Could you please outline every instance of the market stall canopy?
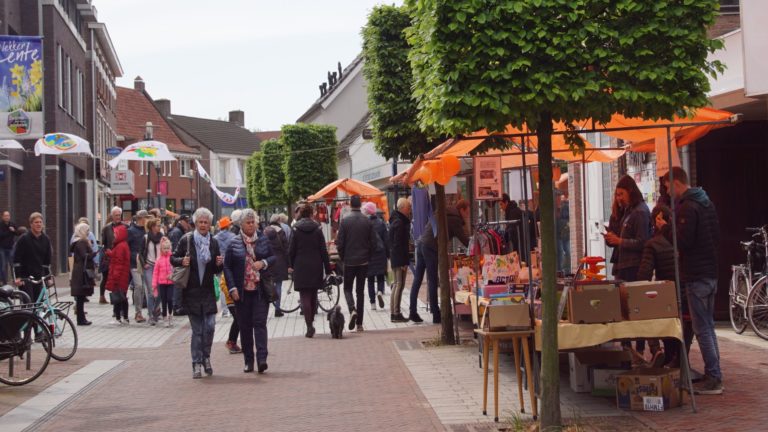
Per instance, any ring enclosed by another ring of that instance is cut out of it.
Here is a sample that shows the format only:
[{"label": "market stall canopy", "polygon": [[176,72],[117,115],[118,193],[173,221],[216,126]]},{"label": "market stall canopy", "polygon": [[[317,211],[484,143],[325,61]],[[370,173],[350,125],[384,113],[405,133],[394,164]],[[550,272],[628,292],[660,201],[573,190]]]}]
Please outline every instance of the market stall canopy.
[{"label": "market stall canopy", "polygon": [[12,149],[25,150],[24,148],[18,141],[14,140],[0,140],[0,149]]},{"label": "market stall canopy", "polygon": [[37,140],[34,147],[36,156],[43,154],[57,155],[80,154],[86,154],[92,157],[93,155],[88,141],[74,134],[62,133],[50,133]]},{"label": "market stall canopy", "polygon": [[149,141],[143,141],[132,144],[128,146],[116,157],[109,161],[109,165],[115,169],[119,163],[124,160],[145,161],[173,161],[178,160],[169,152],[167,144],[157,141],[151,140]]},{"label": "market stall canopy", "polygon": [[368,201],[372,202],[388,216],[389,210],[386,196],[384,192],[373,186],[365,182],[349,178],[343,178],[335,181],[327,185],[316,193],[308,197],[307,201],[312,202],[322,200],[331,201],[337,197],[339,192],[341,192],[349,196],[355,195],[359,195],[363,201]]}]

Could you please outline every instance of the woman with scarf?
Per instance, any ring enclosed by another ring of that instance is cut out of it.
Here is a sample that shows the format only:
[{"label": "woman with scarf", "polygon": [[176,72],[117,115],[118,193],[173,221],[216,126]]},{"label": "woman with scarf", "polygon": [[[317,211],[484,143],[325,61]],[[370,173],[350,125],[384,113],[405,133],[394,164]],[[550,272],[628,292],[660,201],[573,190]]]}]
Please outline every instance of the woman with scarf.
[{"label": "woman with scarf", "polygon": [[156,325],[161,308],[161,305],[153,291],[153,276],[155,264],[160,255],[160,242],[163,237],[161,221],[153,218],[147,221],[145,227],[147,232],[144,236],[142,248],[139,257],[139,263],[142,267],[144,272],[144,283],[146,298],[153,301],[148,301],[148,304],[154,305],[153,310],[149,310],[149,324],[152,326]]},{"label": "woman with scarf", "polygon": [[220,273],[223,267],[223,261],[217,240],[212,237],[210,230],[213,214],[206,208],[201,207],[195,211],[192,218],[195,228],[193,232],[185,234],[180,240],[171,259],[171,264],[175,267],[189,267],[189,276],[187,284],[181,291],[181,303],[188,316],[192,328],[191,349],[193,372],[193,379],[202,378],[202,368],[209,377],[213,372],[210,360],[210,356],[214,333],[217,310],[214,281],[214,274]]},{"label": "woman with scarf", "polygon": [[[257,231],[258,217],[254,209],[244,209],[240,216],[240,232],[230,242],[224,261],[224,270],[229,292],[234,301],[241,334],[242,351],[244,356],[244,373],[253,372],[255,359],[260,374],[267,370],[267,343],[268,335],[266,323],[270,304],[273,300],[268,290],[272,275],[268,269],[277,262],[267,236]],[[254,359],[254,342],[256,347],[256,354]]]}]

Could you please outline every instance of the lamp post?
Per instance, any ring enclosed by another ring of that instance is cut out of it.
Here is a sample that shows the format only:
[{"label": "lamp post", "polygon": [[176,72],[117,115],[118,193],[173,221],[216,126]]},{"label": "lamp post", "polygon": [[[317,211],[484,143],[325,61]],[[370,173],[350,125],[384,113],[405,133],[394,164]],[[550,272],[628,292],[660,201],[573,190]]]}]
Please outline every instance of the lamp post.
[{"label": "lamp post", "polygon": [[[145,206],[145,210],[149,210],[149,205],[151,194],[150,171],[149,167],[149,163],[147,163],[146,171],[147,179],[147,197]],[[145,124],[145,132],[144,139],[148,141],[153,139],[153,124],[148,121]],[[141,161],[139,162],[143,164],[145,162]]]},{"label": "lamp post", "polygon": [[148,211],[150,207],[151,208],[155,207],[159,208],[161,202],[159,193],[160,171],[160,162],[158,161],[153,161],[153,164],[155,168],[157,180],[157,185],[156,190],[157,198],[156,196],[157,201],[157,205],[153,206],[148,205]]}]

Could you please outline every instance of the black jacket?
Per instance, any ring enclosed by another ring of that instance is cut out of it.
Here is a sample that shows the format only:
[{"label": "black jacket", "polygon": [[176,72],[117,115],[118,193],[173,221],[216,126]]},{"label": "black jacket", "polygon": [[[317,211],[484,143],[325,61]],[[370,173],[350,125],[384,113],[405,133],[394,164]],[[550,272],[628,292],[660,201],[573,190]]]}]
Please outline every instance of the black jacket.
[{"label": "black jacket", "polygon": [[616,264],[616,269],[620,270],[633,267],[639,267],[641,261],[643,249],[646,242],[650,237],[650,212],[645,202],[641,202],[633,207],[628,209],[621,222],[620,231],[621,244],[618,248],[618,260]]},{"label": "black jacket", "polygon": [[288,255],[289,259],[289,265],[293,270],[293,277],[294,287],[297,291],[316,290],[323,286],[324,275],[330,274],[331,270],[329,257],[324,236],[318,223],[309,218],[301,218],[294,226],[289,245]]},{"label": "black jacket", "polygon": [[[246,246],[241,236],[237,234],[230,242],[226,254],[224,262],[224,272],[227,285],[229,290],[237,289],[239,296],[243,299],[245,280],[246,252]],[[258,233],[254,248],[255,261],[266,260],[268,269],[260,271],[260,281],[267,277],[273,277],[272,272],[272,266],[276,263],[276,258],[273,253],[268,237],[262,233]]]},{"label": "black jacket", "polygon": [[336,244],[339,256],[346,266],[354,266],[367,265],[370,261],[378,240],[373,226],[367,217],[361,213],[360,208],[352,209],[350,213],[342,219],[336,240]]},{"label": "black jacket", "polygon": [[70,247],[70,251],[73,255],[74,261],[72,270],[70,274],[70,287],[72,296],[88,296],[93,295],[94,289],[93,281],[85,277],[85,269],[95,270],[95,266],[93,260],[94,254],[89,241],[81,239],[73,243]]},{"label": "black jacket", "polygon": [[52,252],[51,243],[49,238],[44,232],[36,238],[30,231],[20,237],[15,246],[15,250],[13,258],[13,262],[16,267],[16,277],[20,278],[31,276],[38,279],[48,274],[48,270],[43,266],[50,266]]},{"label": "black jacket", "polygon": [[146,232],[144,228],[134,223],[132,223],[128,229],[128,244],[130,249],[131,269],[137,269],[137,257],[142,253],[144,240],[144,236]]},{"label": "black jacket", "polygon": [[397,267],[408,266],[410,259],[409,255],[410,249],[410,230],[411,222],[409,218],[399,211],[394,211],[390,219],[389,235],[391,267]]},{"label": "black jacket", "polygon": [[220,255],[219,245],[215,238],[211,238],[209,248],[211,260],[207,263],[201,283],[199,276],[197,254],[193,232],[189,232],[182,237],[170,260],[172,265],[176,267],[182,266],[182,262],[187,252],[187,247],[189,243],[190,271],[187,287],[181,290],[182,304],[185,311],[190,314],[203,315],[215,314],[217,309],[214,284],[213,280],[214,274],[222,272],[223,266],[216,265],[216,257]]},{"label": "black jacket", "polygon": [[674,249],[667,237],[671,228],[667,225],[661,231],[656,233],[652,238],[647,241],[644,247],[640,267],[638,273],[637,280],[651,280],[655,272],[656,280],[662,280],[675,281],[675,262]]},{"label": "black jacket", "polygon": [[370,215],[369,219],[378,238],[368,266],[368,276],[374,276],[386,274],[387,268],[387,262],[390,252],[390,248],[388,231],[386,225],[382,219],[375,215]]},{"label": "black jacket", "polygon": [[270,242],[273,253],[276,259],[274,264],[272,267],[272,275],[275,281],[282,281],[288,279],[288,242],[286,234],[279,225],[272,224],[265,229],[265,233]]},{"label": "black jacket", "polygon": [[681,197],[677,211],[677,235],[680,260],[681,281],[691,281],[706,278],[717,278],[718,270],[717,250],[719,243],[719,223],[716,208],[702,188],[689,188]]},{"label": "black jacket", "polygon": [[[446,207],[447,218],[448,236],[449,240],[454,237],[458,239],[466,247],[469,241],[468,236],[464,229],[464,220],[458,211],[455,207]],[[426,227],[422,235],[419,240],[424,248],[426,247],[432,250],[437,250],[437,241],[432,229],[431,222],[428,222]]]},{"label": "black jacket", "polygon": [[0,249],[5,249],[9,250],[13,249],[15,237],[18,233],[16,225],[12,222],[5,223],[4,221],[0,221]]},{"label": "black jacket", "polygon": [[185,233],[185,232],[178,222],[168,233],[168,237],[171,242],[172,247],[172,251],[175,251],[178,244],[180,240]]}]

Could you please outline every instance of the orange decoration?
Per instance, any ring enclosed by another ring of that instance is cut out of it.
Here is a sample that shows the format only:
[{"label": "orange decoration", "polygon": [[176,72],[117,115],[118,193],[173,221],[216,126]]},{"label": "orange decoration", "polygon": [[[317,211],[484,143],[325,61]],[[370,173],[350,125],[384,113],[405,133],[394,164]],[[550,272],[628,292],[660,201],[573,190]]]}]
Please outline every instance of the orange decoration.
[{"label": "orange decoration", "polygon": [[414,177],[416,180],[420,180],[423,184],[428,184],[433,182],[432,173],[428,165],[426,163],[416,171]]},{"label": "orange decoration", "polygon": [[450,155],[445,155],[440,158],[441,162],[443,163],[444,171],[447,177],[452,177],[456,175],[460,170],[461,165],[459,159],[454,155],[448,154]]}]

